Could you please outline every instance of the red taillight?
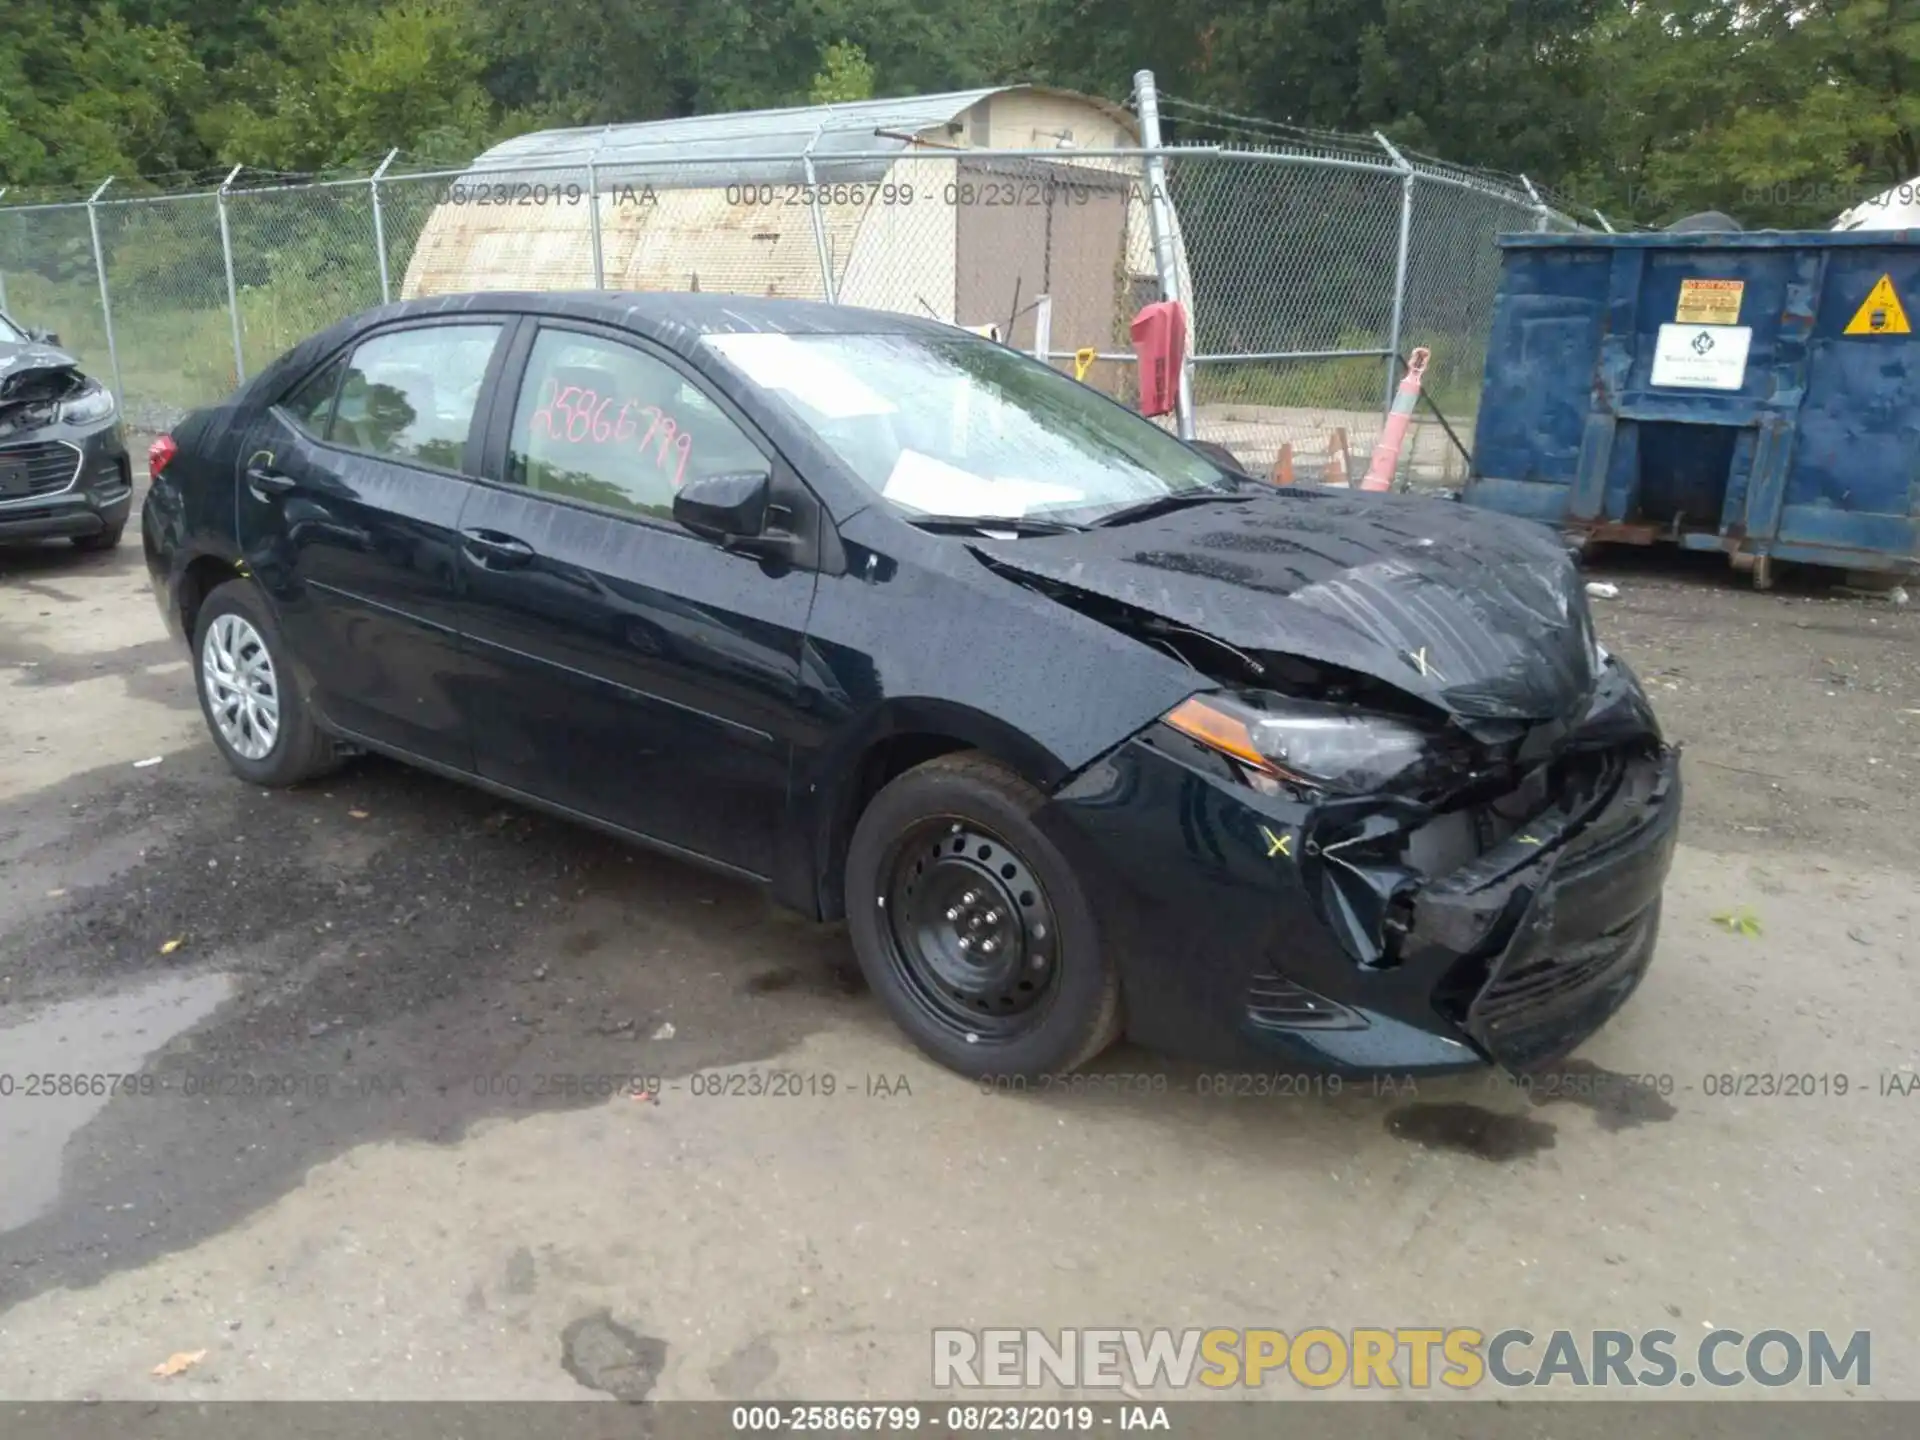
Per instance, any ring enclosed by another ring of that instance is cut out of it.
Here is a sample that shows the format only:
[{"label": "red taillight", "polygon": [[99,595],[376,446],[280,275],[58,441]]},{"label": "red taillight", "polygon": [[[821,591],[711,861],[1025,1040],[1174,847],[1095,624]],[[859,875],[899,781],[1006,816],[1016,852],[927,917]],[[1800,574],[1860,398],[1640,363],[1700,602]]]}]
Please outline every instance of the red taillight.
[{"label": "red taillight", "polygon": [[162,434],[155,439],[149,447],[148,456],[149,480],[157,479],[177,453],[177,444],[169,434]]}]

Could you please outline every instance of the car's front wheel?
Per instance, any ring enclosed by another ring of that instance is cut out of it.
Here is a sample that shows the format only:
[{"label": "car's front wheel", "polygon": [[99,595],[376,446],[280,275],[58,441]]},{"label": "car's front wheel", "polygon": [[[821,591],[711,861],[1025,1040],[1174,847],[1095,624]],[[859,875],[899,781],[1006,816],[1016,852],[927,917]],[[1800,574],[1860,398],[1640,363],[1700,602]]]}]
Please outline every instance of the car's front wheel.
[{"label": "car's front wheel", "polygon": [[335,767],[337,746],[316,727],[293,676],[279,632],[265,603],[249,581],[233,580],[220,585],[203,602],[196,621],[194,645],[196,685],[209,730],[229,767],[242,778],[265,787],[291,786]]},{"label": "car's front wheel", "polygon": [[977,752],[937,758],[894,779],[873,799],[856,826],[845,867],[849,929],[863,972],[898,1024],[927,1054],[965,1075],[1031,1077],[1073,1070],[1109,1047],[1121,1029],[1118,974],[1102,952],[1091,905],[1068,860],[1031,820],[1046,797],[1012,771]]}]

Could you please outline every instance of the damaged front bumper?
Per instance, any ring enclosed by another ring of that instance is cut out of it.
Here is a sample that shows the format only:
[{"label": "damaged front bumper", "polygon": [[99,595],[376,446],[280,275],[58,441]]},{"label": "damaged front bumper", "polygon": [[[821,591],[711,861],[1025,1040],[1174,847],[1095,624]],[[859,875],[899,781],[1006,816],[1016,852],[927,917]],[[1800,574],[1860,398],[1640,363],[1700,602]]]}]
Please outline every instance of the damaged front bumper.
[{"label": "damaged front bumper", "polygon": [[1092,765],[1057,793],[1040,818],[1092,887],[1105,943],[1121,965],[1130,1037],[1153,1048],[1218,1063],[1271,1064],[1277,1058],[1354,1075],[1446,1072],[1492,1063],[1522,1069],[1572,1049],[1624,1003],[1650,962],[1682,803],[1678,753],[1649,735],[1617,740],[1536,767],[1523,813],[1462,847],[1421,833],[1439,818],[1384,798],[1321,804],[1256,793],[1157,725]]},{"label": "damaged front bumper", "polygon": [[1484,1055],[1516,1070],[1562,1055],[1586,1038],[1626,1001],[1651,960],[1659,928],[1660,903],[1678,829],[1681,795],[1678,751],[1665,748],[1595,757],[1599,769],[1589,793],[1558,802],[1470,865],[1427,886],[1417,897],[1401,948],[1401,963],[1442,976],[1434,991],[1438,1010],[1456,1021]]},{"label": "damaged front bumper", "polygon": [[0,440],[0,542],[85,537],[117,529],[126,525],[133,495],[132,469],[118,418],[90,425],[51,424],[38,430],[16,432]]}]

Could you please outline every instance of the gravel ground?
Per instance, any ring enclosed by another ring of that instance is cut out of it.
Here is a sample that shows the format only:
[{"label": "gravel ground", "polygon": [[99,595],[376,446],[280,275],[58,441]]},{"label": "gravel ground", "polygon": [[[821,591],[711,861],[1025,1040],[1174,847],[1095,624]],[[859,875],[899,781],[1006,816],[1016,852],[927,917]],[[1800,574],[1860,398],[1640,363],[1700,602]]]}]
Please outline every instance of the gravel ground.
[{"label": "gravel ground", "polygon": [[1621,587],[1618,599],[1591,599],[1605,642],[1630,659],[1648,685],[1668,732],[1689,747],[1687,838],[1715,849],[1795,852],[1810,847],[1833,849],[1864,863],[1910,856],[1920,831],[1920,605],[1849,593],[1831,570],[1788,570],[1772,593],[1755,593],[1731,575],[1721,557],[1639,552],[1616,546],[1588,565],[1589,579]]}]

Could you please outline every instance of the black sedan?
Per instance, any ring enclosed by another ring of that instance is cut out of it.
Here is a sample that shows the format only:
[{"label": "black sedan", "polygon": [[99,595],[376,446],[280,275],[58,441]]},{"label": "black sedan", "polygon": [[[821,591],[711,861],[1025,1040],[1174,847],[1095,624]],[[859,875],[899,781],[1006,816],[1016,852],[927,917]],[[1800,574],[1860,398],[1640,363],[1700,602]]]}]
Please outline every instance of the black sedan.
[{"label": "black sedan", "polygon": [[1232,1064],[1301,1063],[1359,1075],[1529,1065],[1573,1047],[1625,1001],[1651,959],[1680,805],[1679,771],[1632,673],[1597,644],[1575,569],[1544,528],[1447,503],[1268,486],[1234,472],[1109,399],[1016,352],[931,320],[729,295],[590,294],[452,296],[377,309],[304,342],[223,405],[194,414],[157,446],[143,522],[147,561],[167,622],[190,643],[208,726],[232,770],[256,785],[293,785],[360,751],[378,751],[764,884],[780,902],[818,920],[846,919],[861,966],[897,1021],[931,1056],[972,1075],[1034,1076],[1082,1065],[1123,1033],[1154,1048]]},{"label": "black sedan", "polygon": [[27,330],[0,313],[0,542],[66,538],[81,549],[110,549],[120,542],[131,508],[132,478],[113,392],[82,372],[77,358],[58,348],[57,337]]}]

